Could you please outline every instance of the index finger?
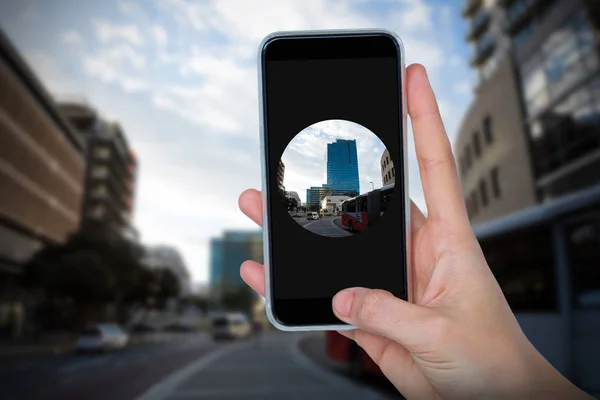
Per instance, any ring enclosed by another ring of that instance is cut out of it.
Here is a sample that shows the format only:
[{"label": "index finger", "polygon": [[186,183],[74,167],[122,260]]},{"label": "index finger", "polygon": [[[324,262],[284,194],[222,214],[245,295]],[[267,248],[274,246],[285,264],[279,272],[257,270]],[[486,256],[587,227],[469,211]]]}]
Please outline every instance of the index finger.
[{"label": "index finger", "polygon": [[454,158],[448,137],[447,137],[437,102],[424,67],[415,63],[406,69],[407,83],[408,111],[411,118],[414,135],[415,148],[428,212],[428,218],[441,219],[448,221],[456,220],[456,216],[466,217],[466,212],[460,184]]}]

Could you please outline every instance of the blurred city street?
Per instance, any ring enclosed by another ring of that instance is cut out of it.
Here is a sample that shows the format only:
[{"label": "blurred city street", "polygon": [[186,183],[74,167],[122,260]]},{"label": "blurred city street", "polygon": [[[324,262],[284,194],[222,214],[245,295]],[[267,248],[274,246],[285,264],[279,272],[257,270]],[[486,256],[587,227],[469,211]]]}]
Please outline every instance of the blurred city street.
[{"label": "blurred city street", "polygon": [[[314,356],[304,354],[300,349],[300,342],[311,339],[311,335],[267,332],[259,340],[255,338],[234,342],[215,342],[205,333],[170,335],[170,341],[133,345],[121,351],[81,355],[73,354],[0,358],[0,398],[7,399],[19,398],[36,399],[131,399],[148,400],[185,398],[190,399],[216,399],[220,398],[243,399],[323,399],[339,398],[348,399],[384,399],[388,396],[330,371],[324,366],[316,364]],[[323,347],[322,337],[316,337],[316,348]]]}]

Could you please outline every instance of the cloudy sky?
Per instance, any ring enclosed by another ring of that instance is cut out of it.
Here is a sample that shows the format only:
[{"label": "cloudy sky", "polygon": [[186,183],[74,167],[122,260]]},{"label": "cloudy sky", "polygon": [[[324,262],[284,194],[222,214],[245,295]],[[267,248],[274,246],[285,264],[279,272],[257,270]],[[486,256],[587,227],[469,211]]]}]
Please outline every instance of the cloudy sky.
[{"label": "cloudy sky", "polygon": [[[208,279],[208,240],[228,228],[254,229],[253,225],[243,217],[237,206],[237,194],[247,187],[260,188],[260,179],[256,57],[258,43],[268,33],[278,30],[381,27],[396,30],[404,40],[408,63],[420,62],[428,68],[449,134],[453,135],[471,97],[470,88],[474,75],[468,66],[470,50],[464,39],[467,25],[460,19],[462,0],[238,0],[150,0],[134,2],[126,0],[85,1],[77,0],[0,0],[0,25],[52,93],[60,98],[83,96],[108,118],[119,121],[140,160],[140,171],[134,220],[146,244],[172,244],[180,249],[196,282]],[[424,205],[411,137],[409,150],[410,195],[420,206]]]},{"label": "cloudy sky", "polygon": [[326,168],[327,156],[327,144],[334,142],[338,139],[357,140],[360,187],[361,194],[372,189],[371,181],[376,189],[382,186],[380,159],[385,149],[384,143],[372,132],[358,123],[342,120],[329,120],[314,124],[300,132],[288,145],[282,157],[285,166],[284,185],[287,191],[297,191],[302,202],[306,202],[306,189],[312,186],[320,186],[327,182]]}]

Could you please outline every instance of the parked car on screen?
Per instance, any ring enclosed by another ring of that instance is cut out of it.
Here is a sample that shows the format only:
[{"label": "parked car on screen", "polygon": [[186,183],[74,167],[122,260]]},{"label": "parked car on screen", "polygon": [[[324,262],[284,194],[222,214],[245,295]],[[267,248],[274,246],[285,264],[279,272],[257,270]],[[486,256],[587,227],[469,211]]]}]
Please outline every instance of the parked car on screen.
[{"label": "parked car on screen", "polygon": [[129,336],[119,325],[112,323],[104,323],[91,326],[82,332],[77,341],[75,347],[77,352],[85,352],[104,351],[112,349],[118,349],[126,347],[129,342]]},{"label": "parked car on screen", "polygon": [[310,220],[318,220],[319,218],[319,214],[316,212],[308,212],[307,215],[307,219]]}]

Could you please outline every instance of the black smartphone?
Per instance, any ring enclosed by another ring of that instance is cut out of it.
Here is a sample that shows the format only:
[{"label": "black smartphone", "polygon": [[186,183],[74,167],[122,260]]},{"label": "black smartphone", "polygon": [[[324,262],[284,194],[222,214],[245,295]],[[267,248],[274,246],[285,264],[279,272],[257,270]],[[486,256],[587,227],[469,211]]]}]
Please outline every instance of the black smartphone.
[{"label": "black smartphone", "polygon": [[291,331],[316,330],[341,330],[354,328],[336,318],[332,310],[332,298],[339,290],[357,286],[387,290],[396,296],[410,301],[409,240],[409,205],[406,160],[406,106],[404,84],[404,53],[401,40],[393,32],[377,30],[284,32],[270,34],[262,42],[259,49],[259,79],[263,189],[263,226],[266,278],[266,311],[270,322],[279,329]]}]

